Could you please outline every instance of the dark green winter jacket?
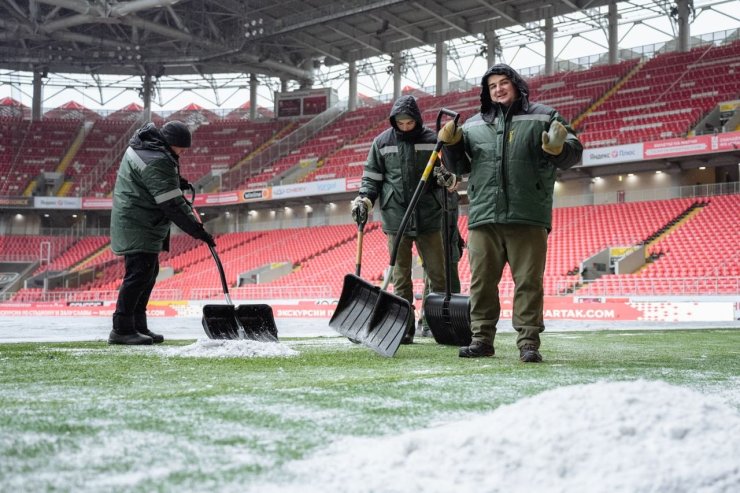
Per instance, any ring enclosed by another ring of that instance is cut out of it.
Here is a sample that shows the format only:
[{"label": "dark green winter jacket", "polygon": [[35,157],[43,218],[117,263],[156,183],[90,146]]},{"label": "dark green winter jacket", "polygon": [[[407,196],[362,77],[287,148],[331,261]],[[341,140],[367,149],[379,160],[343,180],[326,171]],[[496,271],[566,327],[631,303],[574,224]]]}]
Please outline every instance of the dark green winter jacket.
[{"label": "dark green winter jacket", "polygon": [[171,150],[154,124],[150,123],[138,130],[132,138],[120,164],[113,194],[113,204],[111,216],[111,249],[118,255],[137,253],[157,253],[168,249],[170,228],[172,221],[186,232],[197,238],[201,238],[206,232],[183,197],[180,187],[178,158]]},{"label": "dark green winter jacket", "polygon": [[[551,230],[553,192],[557,169],[566,169],[580,162],[583,149],[573,130],[556,110],[545,105],[529,102],[527,84],[518,74],[505,65],[495,65],[482,77],[481,112],[463,123],[463,141],[453,146],[444,146],[445,165],[457,174],[470,174],[467,189],[469,200],[469,228],[473,229],[484,224],[493,223],[516,223],[543,226]],[[518,88],[520,96],[508,109],[492,101],[487,85],[487,79],[492,73],[506,74]],[[566,127],[568,133],[561,155],[552,156],[541,149],[541,135],[556,119]]]},{"label": "dark green winter jacket", "polygon": [[[385,233],[396,234],[399,229],[402,219],[420,180],[436,142],[436,132],[423,126],[422,116],[414,98],[410,96],[402,96],[393,105],[390,115],[391,128],[384,131],[374,140],[366,162],[359,194],[368,197],[374,204],[379,198],[382,221],[382,228]],[[426,191],[422,194],[405,230],[404,235],[411,236],[441,230],[442,209],[441,204],[441,189],[431,180],[427,184]],[[411,116],[417,123],[411,132],[401,132],[396,125],[396,116],[403,114]]]}]

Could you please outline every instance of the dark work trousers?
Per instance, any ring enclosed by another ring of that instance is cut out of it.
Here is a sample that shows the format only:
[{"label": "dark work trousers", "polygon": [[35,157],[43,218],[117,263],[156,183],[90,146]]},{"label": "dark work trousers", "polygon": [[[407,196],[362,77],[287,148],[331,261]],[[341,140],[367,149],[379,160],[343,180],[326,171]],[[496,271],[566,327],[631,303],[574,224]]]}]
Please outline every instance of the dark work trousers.
[{"label": "dark work trousers", "polygon": [[[395,265],[391,277],[395,294],[404,299],[408,300],[413,310],[414,304],[414,298],[412,278],[412,248],[414,243],[425,264],[425,270],[428,276],[433,290],[439,292],[444,292],[445,286],[445,274],[443,261],[444,257],[444,248],[441,231],[420,234],[415,237],[404,235],[399,245]],[[387,241],[389,252],[393,250],[396,234],[387,234]],[[413,314],[409,321],[407,329],[413,330],[415,321]]]},{"label": "dark work trousers", "polygon": [[548,233],[544,227],[519,224],[485,224],[469,230],[468,241],[468,249],[471,272],[470,300],[471,306],[471,327],[474,339],[492,345],[501,310],[498,287],[506,262],[510,266],[514,283],[514,291],[512,324],[517,333],[517,348],[529,343],[539,349],[540,341],[539,335],[544,329],[543,315],[544,301],[544,288],[543,283],[546,259]]},{"label": "dark work trousers", "polygon": [[119,291],[116,308],[114,315],[127,317],[146,313],[146,308],[159,271],[158,254],[154,253],[135,253],[125,255],[125,275]]}]

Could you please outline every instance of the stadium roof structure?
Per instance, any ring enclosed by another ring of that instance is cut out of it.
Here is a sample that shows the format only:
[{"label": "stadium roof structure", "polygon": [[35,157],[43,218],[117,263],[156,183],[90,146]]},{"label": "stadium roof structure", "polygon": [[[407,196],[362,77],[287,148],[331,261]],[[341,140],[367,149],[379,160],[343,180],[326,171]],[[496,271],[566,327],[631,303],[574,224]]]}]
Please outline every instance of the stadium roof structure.
[{"label": "stadium roof structure", "polygon": [[0,68],[31,71],[41,68],[50,72],[134,75],[139,74],[208,74],[248,72],[295,80],[311,80],[313,64],[336,65],[471,35],[486,33],[608,4],[609,0],[553,0],[546,4],[536,0],[457,0],[443,3],[438,0],[353,0],[338,2],[319,0],[135,0],[131,1],[45,0],[18,2],[9,0],[0,4]]},{"label": "stadium roof structure", "polygon": [[[347,78],[347,63],[357,63],[357,71],[372,80],[364,89],[381,94],[390,75],[388,59],[394,53],[400,56],[405,79],[421,87],[428,86],[429,66],[434,66],[434,45],[444,41],[448,46],[450,80],[464,80],[470,76],[468,60],[485,56],[486,50],[516,49],[516,53],[539,50],[545,37],[544,20],[552,19],[556,39],[567,38],[567,43],[604,48],[605,42],[588,38],[584,33],[607,32],[606,8],[613,3],[617,7],[623,35],[637,25],[650,26],[650,20],[670,18],[677,2],[690,3],[694,17],[703,12],[713,12],[738,21],[732,14],[739,0],[512,0],[344,0],[338,3],[321,0],[31,0],[0,2],[0,82],[16,90],[31,86],[33,73],[58,93],[74,88],[103,106],[126,91],[141,91],[141,77],[152,76],[162,107],[174,99],[162,98],[162,93],[192,91],[218,108],[248,86],[244,74],[256,74],[261,86],[281,90],[316,85],[336,87]],[[672,27],[654,29],[668,37],[675,20]],[[495,35],[493,45],[487,35]]]}]

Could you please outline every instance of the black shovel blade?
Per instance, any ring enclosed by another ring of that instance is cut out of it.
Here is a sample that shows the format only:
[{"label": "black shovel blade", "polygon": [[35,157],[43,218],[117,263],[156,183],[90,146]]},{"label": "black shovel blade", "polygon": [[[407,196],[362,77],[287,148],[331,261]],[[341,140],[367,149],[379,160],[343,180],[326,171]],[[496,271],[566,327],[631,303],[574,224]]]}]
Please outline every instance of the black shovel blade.
[{"label": "black shovel blade", "polygon": [[368,324],[380,292],[379,287],[373,285],[353,274],[347,274],[344,279],[343,287],[338,304],[328,325],[341,334],[354,341],[360,341],[360,335]]},{"label": "black shovel blade", "polygon": [[244,329],[246,338],[264,342],[278,342],[278,337],[277,328],[274,320],[272,308],[266,304],[251,304],[247,305],[238,305],[235,310],[235,317]]},{"label": "black shovel blade", "polygon": [[358,340],[381,355],[387,357],[394,356],[400,345],[407,326],[412,315],[412,308],[408,301],[396,295],[383,291],[379,291],[379,295],[368,325],[362,332]]},{"label": "black shovel blade", "polygon": [[469,346],[472,339],[470,316],[470,303],[469,296],[459,294],[431,293],[425,298],[424,309],[425,318],[435,340],[438,344],[458,346]]},{"label": "black shovel blade", "polygon": [[230,305],[203,305],[203,313],[202,324],[207,336],[211,339],[240,339],[239,332],[239,327],[234,306]]},{"label": "black shovel blade", "polygon": [[[267,305],[258,305],[240,305],[236,307],[232,305],[204,305],[203,310],[202,324],[207,336],[211,339],[247,339],[265,342],[274,342],[278,341],[276,328],[271,307]],[[240,328],[244,329],[242,335]]]}]

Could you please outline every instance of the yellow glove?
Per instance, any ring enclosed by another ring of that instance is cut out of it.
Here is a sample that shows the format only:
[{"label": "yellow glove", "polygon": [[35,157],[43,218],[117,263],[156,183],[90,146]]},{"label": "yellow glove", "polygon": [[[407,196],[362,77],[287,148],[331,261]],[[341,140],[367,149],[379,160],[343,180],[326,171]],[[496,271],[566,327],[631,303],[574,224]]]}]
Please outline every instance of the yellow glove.
[{"label": "yellow glove", "polygon": [[549,131],[543,131],[542,136],[542,149],[547,153],[553,155],[559,155],[562,151],[565,140],[567,136],[567,130],[560,122],[554,121],[550,126]]},{"label": "yellow glove", "polygon": [[458,143],[462,138],[462,129],[456,126],[454,121],[451,120],[446,123],[438,133],[438,140],[442,142],[446,145],[453,145]]}]

